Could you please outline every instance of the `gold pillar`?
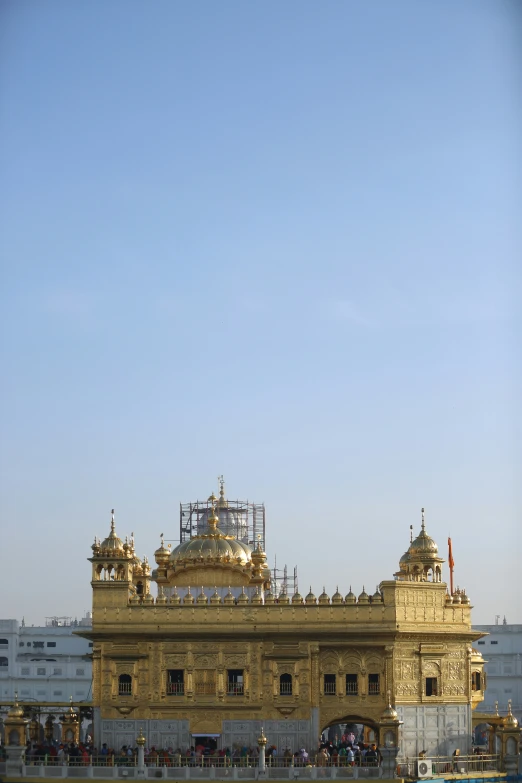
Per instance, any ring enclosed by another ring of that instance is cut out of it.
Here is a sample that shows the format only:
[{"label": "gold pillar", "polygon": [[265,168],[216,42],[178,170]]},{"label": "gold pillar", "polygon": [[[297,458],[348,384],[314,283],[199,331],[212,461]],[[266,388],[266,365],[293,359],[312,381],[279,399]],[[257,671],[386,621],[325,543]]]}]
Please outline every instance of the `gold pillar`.
[{"label": "gold pillar", "polygon": [[28,721],[24,717],[24,710],[18,703],[16,694],[15,696],[15,703],[10,709],[4,722],[5,736],[5,743],[6,747],[13,746],[25,747],[26,741],[26,728]]},{"label": "gold pillar", "polygon": [[79,722],[78,715],[75,711],[72,705],[72,696],[71,698],[71,703],[69,709],[61,719],[62,727],[61,726],[62,736],[62,743],[79,743]]}]

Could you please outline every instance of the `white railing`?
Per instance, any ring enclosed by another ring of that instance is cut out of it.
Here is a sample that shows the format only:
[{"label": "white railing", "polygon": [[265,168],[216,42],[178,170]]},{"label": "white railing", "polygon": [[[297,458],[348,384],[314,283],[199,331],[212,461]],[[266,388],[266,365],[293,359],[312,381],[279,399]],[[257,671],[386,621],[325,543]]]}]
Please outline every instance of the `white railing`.
[{"label": "white railing", "polygon": [[167,695],[184,695],[184,682],[168,682],[166,691]]},{"label": "white railing", "polygon": [[497,772],[501,771],[501,759],[500,755],[485,754],[471,754],[473,755],[445,756],[428,756],[424,758],[399,758],[397,761],[397,771],[398,777],[412,777],[417,775],[417,768],[419,763],[429,761],[431,765],[433,776],[452,776],[456,774],[463,774],[492,771]]},{"label": "white railing", "polygon": [[[216,754],[187,756],[162,750],[153,752],[145,755],[145,766],[149,768],[182,768],[186,767],[209,768],[244,768],[259,767],[259,756],[221,755]],[[113,754],[83,755],[75,756],[67,755],[63,756],[37,755],[27,754],[25,761],[25,767],[66,767],[70,768],[105,767],[120,767],[125,768],[137,766],[137,757],[134,753],[129,756],[125,752]],[[341,755],[333,756],[327,758],[318,754],[309,754],[309,758],[272,756],[266,758],[266,768],[285,769],[291,768],[302,769],[312,766],[323,767],[376,769],[380,766],[378,761],[362,759],[351,762]]]},{"label": "white railing", "polygon": [[[257,758],[245,757],[239,760],[231,760],[227,763],[198,764],[191,761],[187,764],[148,764],[141,771],[132,759],[122,764],[91,765],[73,764],[55,765],[27,764],[22,767],[22,777],[29,778],[45,777],[50,778],[115,779],[155,779],[159,778],[171,780],[256,780],[260,778],[276,780],[286,779],[291,780],[329,780],[340,779],[367,780],[380,778],[382,771],[380,767],[335,766],[335,764],[323,766],[311,763],[301,764],[283,764],[284,759],[277,759],[277,764],[267,763],[265,770],[259,768]],[[0,763],[0,773],[4,771]],[[212,763],[219,760],[211,758]]]}]

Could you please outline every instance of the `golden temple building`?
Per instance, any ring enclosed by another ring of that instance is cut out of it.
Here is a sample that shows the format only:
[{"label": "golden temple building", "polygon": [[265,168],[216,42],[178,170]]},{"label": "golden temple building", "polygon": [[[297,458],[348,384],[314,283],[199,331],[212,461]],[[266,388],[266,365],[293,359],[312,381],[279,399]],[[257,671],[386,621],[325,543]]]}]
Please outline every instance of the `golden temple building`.
[{"label": "golden temple building", "polygon": [[157,567],[152,573],[147,559],[137,558],[133,536],[123,541],[117,536],[113,514],[108,537],[92,546],[93,629],[79,632],[93,642],[93,692],[95,744],[116,747],[132,744],[142,728],[149,746],[187,749],[201,737],[214,737],[219,747],[254,746],[262,725],[270,743],[280,749],[317,748],[321,734],[329,727],[349,723],[364,724],[380,744],[398,744],[402,755],[415,756],[423,749],[429,754],[450,755],[456,748],[471,749],[472,711],[482,700],[485,687],[482,656],[472,646],[483,634],[472,629],[470,600],[463,590],[449,593],[436,543],[427,533],[423,514],[420,532],[400,559],[398,571],[383,579],[374,595],[335,592],[332,596],[310,592],[305,596],[276,589],[264,550],[264,506],[261,526],[259,506],[253,507],[254,527],[248,505],[226,501],[222,482],[220,496],[189,506],[190,526],[182,509],[182,542],[174,548],[166,547],[163,540],[154,555]]}]

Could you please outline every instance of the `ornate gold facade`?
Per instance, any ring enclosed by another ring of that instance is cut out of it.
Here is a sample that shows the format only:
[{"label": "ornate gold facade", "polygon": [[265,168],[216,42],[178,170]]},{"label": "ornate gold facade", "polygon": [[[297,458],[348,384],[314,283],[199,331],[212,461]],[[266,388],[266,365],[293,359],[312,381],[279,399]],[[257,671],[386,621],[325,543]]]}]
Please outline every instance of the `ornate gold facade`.
[{"label": "ornate gold facade", "polygon": [[[404,752],[417,753],[420,745],[431,752],[449,753],[456,747],[467,747],[471,739],[471,709],[482,700],[484,686],[483,659],[471,646],[482,634],[472,630],[470,600],[461,591],[450,597],[442,577],[442,560],[422,521],[421,532],[402,559],[395,578],[382,581],[376,594],[319,595],[272,595],[265,553],[242,544],[218,531],[214,496],[210,498],[207,531],[170,552],[162,543],[155,555],[158,568],[152,575],[148,562],[136,559],[133,540],[123,543],[116,535],[113,518],[110,533],[103,543],[95,541],[92,558],[93,626],[88,635],[93,642],[93,697],[97,743],[126,744],[142,726],[151,744],[186,748],[196,735],[215,735],[221,745],[253,744],[263,724],[271,745],[315,748],[322,730],[329,725],[360,721],[382,734],[395,720]],[[157,583],[158,595],[151,595],[151,581]]]}]

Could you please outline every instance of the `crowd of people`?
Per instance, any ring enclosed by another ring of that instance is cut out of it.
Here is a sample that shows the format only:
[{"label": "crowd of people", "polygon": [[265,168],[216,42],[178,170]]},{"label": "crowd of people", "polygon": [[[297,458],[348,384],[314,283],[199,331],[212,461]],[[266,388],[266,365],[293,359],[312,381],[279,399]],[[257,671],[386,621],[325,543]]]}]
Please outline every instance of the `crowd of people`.
[{"label": "crowd of people", "polygon": [[[382,760],[375,744],[366,744],[361,741],[356,742],[354,736],[343,736],[342,740],[339,744],[323,740],[317,749],[309,753],[304,747],[294,751],[289,747],[279,750],[273,745],[266,748],[266,763],[270,766],[378,766]],[[26,750],[26,763],[30,765],[44,764],[55,765],[135,766],[138,761],[138,748],[124,745],[118,750],[109,747],[105,742],[100,749],[88,742],[78,743],[29,743]],[[153,746],[144,750],[145,765],[153,767],[160,766],[176,767],[181,766],[257,766],[259,757],[259,750],[257,746],[236,746],[218,749],[215,743],[197,744],[186,749],[169,747],[164,749]]]}]

